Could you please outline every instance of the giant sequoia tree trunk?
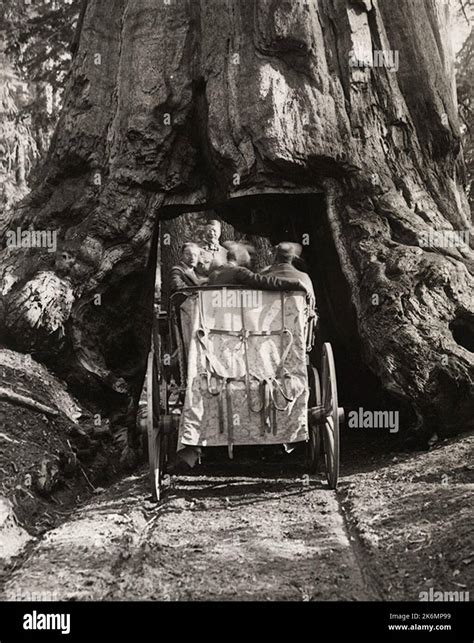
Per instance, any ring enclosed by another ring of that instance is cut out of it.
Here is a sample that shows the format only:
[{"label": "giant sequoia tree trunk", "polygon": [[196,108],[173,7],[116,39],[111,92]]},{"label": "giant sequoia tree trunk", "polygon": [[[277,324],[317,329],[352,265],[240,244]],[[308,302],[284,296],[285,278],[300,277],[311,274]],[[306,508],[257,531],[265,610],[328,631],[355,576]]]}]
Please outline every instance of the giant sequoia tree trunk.
[{"label": "giant sequoia tree trunk", "polygon": [[[341,273],[350,293],[362,359],[390,393],[413,407],[422,427],[447,433],[472,427],[472,337],[474,317],[472,294],[472,251],[465,245],[449,248],[422,244],[428,230],[466,231],[471,226],[465,196],[452,63],[447,32],[447,3],[440,0],[155,0],[87,0],[64,109],[38,186],[3,226],[59,230],[58,252],[5,248],[2,253],[2,324],[9,346],[34,352],[71,382],[113,404],[135,398],[144,367],[152,305],[153,269],[156,222],[169,213],[213,208],[239,196],[269,193],[324,193],[327,223]],[[370,65],[372,50],[399,52],[399,71]],[[322,310],[337,307],[329,288]],[[309,236],[309,251],[318,252],[317,241]]]}]

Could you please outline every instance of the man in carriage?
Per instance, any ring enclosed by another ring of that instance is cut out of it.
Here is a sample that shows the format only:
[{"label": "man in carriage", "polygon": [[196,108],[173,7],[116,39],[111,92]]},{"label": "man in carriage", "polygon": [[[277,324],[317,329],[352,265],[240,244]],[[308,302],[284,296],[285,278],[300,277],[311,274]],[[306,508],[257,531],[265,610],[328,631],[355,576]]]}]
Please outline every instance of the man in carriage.
[{"label": "man in carriage", "polygon": [[207,279],[199,275],[196,270],[200,257],[201,249],[197,243],[191,242],[187,242],[182,245],[181,250],[181,258],[179,263],[171,268],[170,275],[170,291],[173,292],[191,286],[197,286],[201,285],[207,281]]},{"label": "man in carriage", "polygon": [[221,222],[217,219],[209,219],[204,226],[203,240],[199,243],[201,250],[197,268],[197,272],[206,278],[213,270],[227,262],[227,249],[220,244],[221,230]]},{"label": "man in carriage", "polygon": [[295,267],[295,261],[301,257],[302,247],[300,244],[291,242],[281,242],[276,247],[274,260],[272,264],[263,269],[260,273],[262,275],[272,275],[281,278],[295,278],[300,280],[303,284],[310,298],[315,301],[314,289],[311,278],[307,273],[300,270]]},{"label": "man in carriage", "polygon": [[[254,273],[250,268],[251,260],[249,249],[245,244],[234,242],[228,242],[227,260],[225,264],[217,267],[211,272],[208,282],[209,285],[240,285],[250,288],[266,290],[306,290],[310,289],[314,296],[314,292],[312,288],[311,280],[309,280],[309,286],[300,278],[299,274],[287,275],[277,275],[270,272],[263,274]],[[305,273],[299,273],[301,274],[309,278]]]}]

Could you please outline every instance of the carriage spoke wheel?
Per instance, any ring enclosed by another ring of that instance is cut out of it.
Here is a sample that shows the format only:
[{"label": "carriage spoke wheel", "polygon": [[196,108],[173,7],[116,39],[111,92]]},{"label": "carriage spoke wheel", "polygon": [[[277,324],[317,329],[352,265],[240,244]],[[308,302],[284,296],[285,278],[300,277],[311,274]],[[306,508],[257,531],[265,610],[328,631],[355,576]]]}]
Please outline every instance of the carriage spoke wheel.
[{"label": "carriage spoke wheel", "polygon": [[150,475],[150,481],[153,495],[158,502],[161,498],[161,481],[163,470],[163,457],[164,453],[161,433],[159,429],[160,403],[160,391],[158,373],[154,348],[153,344],[148,355],[146,380],[147,386],[147,426],[148,448]]},{"label": "carriage spoke wheel", "polygon": [[[319,466],[321,454],[321,428],[316,422],[309,420],[308,423],[309,434],[308,453],[308,466],[310,473],[317,473],[319,470]],[[312,408],[321,405],[322,401],[321,394],[321,387],[319,374],[316,368],[310,365],[308,368],[308,380],[310,392],[308,404],[308,408]]]},{"label": "carriage spoke wheel", "polygon": [[322,391],[322,404],[324,409],[325,419],[322,428],[324,455],[328,485],[332,489],[336,488],[339,475],[340,441],[339,432],[339,422],[342,415],[342,410],[338,406],[338,400],[336,376],[334,359],[331,345],[328,343],[324,343],[322,353],[322,365],[321,369]]}]

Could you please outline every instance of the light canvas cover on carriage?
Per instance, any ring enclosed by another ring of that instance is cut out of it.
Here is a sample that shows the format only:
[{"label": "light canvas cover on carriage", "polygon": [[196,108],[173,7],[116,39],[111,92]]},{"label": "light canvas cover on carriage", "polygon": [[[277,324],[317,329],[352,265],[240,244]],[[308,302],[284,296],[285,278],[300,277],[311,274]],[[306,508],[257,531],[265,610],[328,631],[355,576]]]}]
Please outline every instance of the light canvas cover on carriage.
[{"label": "light canvas cover on carriage", "polygon": [[178,449],[186,445],[214,446],[293,443],[308,440],[307,407],[309,394],[306,360],[307,304],[304,293],[251,290],[239,288],[201,289],[188,296],[179,308],[182,368],[186,373],[186,390],[179,428]]}]

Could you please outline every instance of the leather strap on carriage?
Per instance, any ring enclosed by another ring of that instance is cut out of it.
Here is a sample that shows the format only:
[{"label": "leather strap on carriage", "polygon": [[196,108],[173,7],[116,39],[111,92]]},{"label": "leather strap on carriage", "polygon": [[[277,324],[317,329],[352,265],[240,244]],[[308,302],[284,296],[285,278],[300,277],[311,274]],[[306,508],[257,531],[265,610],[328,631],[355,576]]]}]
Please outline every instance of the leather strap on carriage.
[{"label": "leather strap on carriage", "polygon": [[240,303],[241,317],[241,327],[242,333],[241,342],[243,345],[244,352],[245,370],[245,377],[246,395],[249,414],[250,415],[252,411],[250,395],[250,380],[248,352],[248,339],[249,335],[247,330],[245,326],[245,318],[244,309],[241,299]]},{"label": "leather strap on carriage", "polygon": [[[210,394],[218,397],[219,429],[221,435],[225,430],[225,416],[227,410],[227,424],[229,457],[232,458],[233,442],[233,417],[231,387],[231,382],[245,382],[247,402],[249,413],[260,413],[262,419],[260,432],[262,436],[267,432],[277,435],[276,411],[286,411],[295,399],[294,377],[289,374],[284,365],[293,343],[293,336],[290,330],[285,327],[285,293],[281,291],[281,310],[282,324],[279,330],[256,331],[248,330],[245,326],[245,318],[243,306],[241,304],[241,330],[237,331],[222,329],[206,329],[202,297],[202,293],[199,293],[200,327],[196,332],[197,338],[201,344],[205,358],[209,368],[203,375],[207,380],[207,389]],[[248,338],[255,336],[270,336],[280,335],[280,361],[276,368],[276,377],[261,379],[251,373],[248,356]],[[223,373],[221,365],[212,352],[209,337],[210,333],[238,337],[243,345],[245,365],[245,376],[241,378],[229,378]],[[258,380],[261,404],[259,409],[252,407],[251,379]],[[287,402],[283,406],[279,406],[276,399],[276,392]],[[293,384],[291,392],[287,387],[288,381]],[[278,377],[282,379],[282,383],[278,382]],[[226,409],[224,407],[224,392]]]},{"label": "leather strap on carriage", "polygon": [[267,400],[267,389],[265,381],[260,381],[260,393],[262,405],[260,410],[261,424],[261,431],[260,429],[261,436],[264,436],[267,428],[266,421],[266,415],[264,410],[268,407],[266,406]]},{"label": "leather strap on carriage", "polygon": [[225,379],[225,373],[222,372],[221,365],[215,357],[210,346],[209,339],[210,329],[206,328],[202,297],[202,292],[198,292],[200,326],[196,332],[196,336],[202,347],[205,358],[209,366],[209,372],[222,378]]},{"label": "leather strap on carriage", "polygon": [[219,426],[219,433],[223,434],[225,430],[225,419],[224,398],[223,393],[227,383],[226,379],[210,373],[208,372],[201,373],[201,390],[202,388],[202,382],[205,381],[206,385],[206,390],[213,396],[217,397]]},{"label": "leather strap on carriage", "polygon": [[264,384],[264,409],[262,414],[265,431],[271,431],[271,423],[272,419],[270,411],[271,407],[271,396],[269,383],[266,379],[263,384]]},{"label": "leather strap on carriage", "polygon": [[228,450],[229,458],[232,459],[233,457],[233,423],[234,419],[233,417],[232,398],[230,384],[231,384],[229,380],[227,380],[226,385],[226,400],[227,408],[228,430]]},{"label": "leather strap on carriage", "polygon": [[[268,378],[263,381],[263,433],[266,431],[276,434],[277,427],[276,422],[276,412],[286,412],[295,399],[296,393],[293,376],[286,371],[284,374],[283,382],[288,383],[284,385],[276,378]],[[277,401],[277,393],[287,402],[280,406]],[[288,391],[288,384],[292,388]]]},{"label": "leather strap on carriage", "polygon": [[[229,444],[233,444],[233,428],[234,422],[231,389],[232,382],[244,382],[245,378],[222,378],[208,372],[203,372],[201,375],[201,381],[200,388],[205,390],[212,396],[217,397],[219,425],[219,433],[224,434],[226,427],[226,414],[227,416],[227,429],[229,437]],[[263,408],[263,403],[259,410],[251,407],[253,412],[259,413]]]},{"label": "leather strap on carriage", "polygon": [[209,341],[209,335],[210,331],[202,327],[196,331],[196,336],[200,343],[203,349],[203,353],[207,362],[209,366],[209,372],[214,375],[218,376],[223,379],[225,379],[226,375],[222,371],[221,365],[215,357],[211,349]]},{"label": "leather strap on carriage", "polygon": [[[285,293],[281,291],[280,295],[281,307],[281,330],[277,331],[280,336],[280,352],[281,356],[280,361],[276,369],[276,377],[270,378],[264,380],[264,407],[263,416],[265,429],[276,436],[277,430],[276,411],[285,412],[294,401],[296,394],[293,376],[290,375],[284,366],[288,355],[293,343],[293,336],[291,332],[285,325],[285,306],[286,302]],[[276,391],[286,400],[286,404],[279,406],[276,400]],[[292,390],[288,391],[286,385],[280,384],[278,377],[285,383],[289,380],[293,385]],[[284,346],[286,337],[288,340],[285,348]]]}]

